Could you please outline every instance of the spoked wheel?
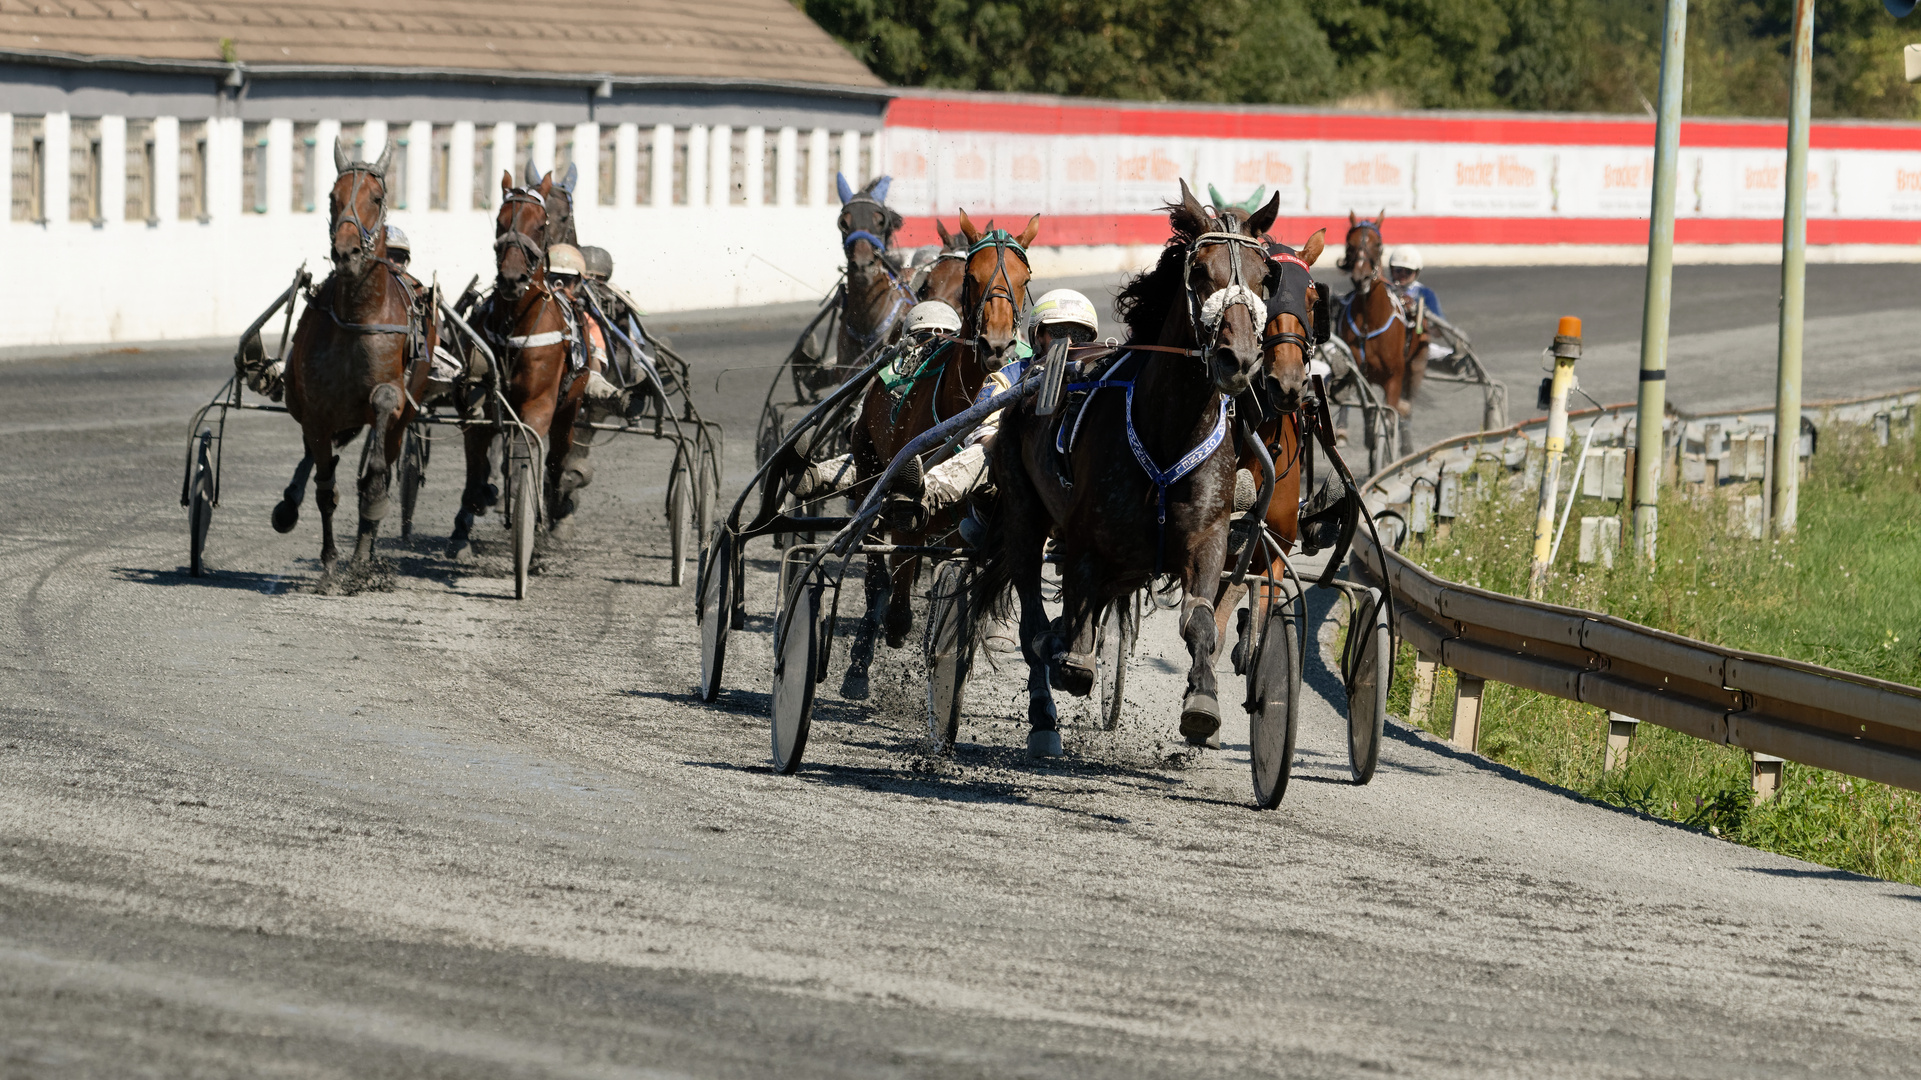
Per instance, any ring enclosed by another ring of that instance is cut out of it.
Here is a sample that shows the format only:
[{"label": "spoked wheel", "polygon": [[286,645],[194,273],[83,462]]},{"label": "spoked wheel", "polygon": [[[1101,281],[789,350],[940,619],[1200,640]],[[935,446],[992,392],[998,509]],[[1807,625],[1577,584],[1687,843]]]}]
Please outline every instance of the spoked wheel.
[{"label": "spoked wheel", "polygon": [[1348,699],[1348,727],[1351,771],[1355,785],[1367,784],[1376,770],[1392,678],[1393,640],[1386,607],[1378,590],[1370,588],[1357,606],[1348,632],[1346,675]]},{"label": "spoked wheel", "polygon": [[719,694],[727,640],[731,625],[734,551],[732,538],[724,528],[717,528],[701,560],[701,569],[698,579],[698,614],[701,648],[701,671],[699,693],[702,701],[713,702]]},{"label": "spoked wheel", "polygon": [[696,478],[685,448],[677,449],[667,492],[666,507],[671,545],[670,581],[674,587],[680,587],[684,582],[686,563],[698,500],[695,490]]},{"label": "spoked wheel", "polygon": [[1138,628],[1134,608],[1134,596],[1130,594],[1113,601],[1105,611],[1097,632],[1096,655],[1099,719],[1101,728],[1110,731],[1117,730],[1123,706],[1127,659],[1132,653]]},{"label": "spoked wheel", "polygon": [[956,739],[966,683],[974,652],[974,629],[970,595],[971,577],[963,563],[949,560],[939,565],[930,599],[923,646],[927,672],[927,719],[930,742],[941,752],[951,749]]},{"label": "spoked wheel", "polygon": [[1271,605],[1258,643],[1255,661],[1248,670],[1251,771],[1256,802],[1259,809],[1274,809],[1281,801],[1291,774],[1300,686],[1300,667],[1293,602]]},{"label": "spoked wheel", "polygon": [[515,437],[508,448],[507,474],[509,479],[508,522],[512,537],[515,598],[526,598],[539,513],[539,481],[535,454],[532,448]]},{"label": "spoked wheel", "polygon": [[777,632],[772,698],[772,751],[775,767],[781,774],[792,774],[800,766],[810,728],[815,689],[820,626],[818,617],[822,587],[804,576],[796,579],[780,621],[785,623],[785,632]]},{"label": "spoked wheel", "polygon": [[424,484],[430,445],[422,425],[415,423],[408,426],[404,433],[398,472],[401,516],[400,536],[404,539],[410,538],[419,490]]},{"label": "spoked wheel", "polygon": [[211,430],[202,430],[189,489],[190,573],[192,577],[205,577],[204,551],[210,528],[214,502],[212,434]]}]

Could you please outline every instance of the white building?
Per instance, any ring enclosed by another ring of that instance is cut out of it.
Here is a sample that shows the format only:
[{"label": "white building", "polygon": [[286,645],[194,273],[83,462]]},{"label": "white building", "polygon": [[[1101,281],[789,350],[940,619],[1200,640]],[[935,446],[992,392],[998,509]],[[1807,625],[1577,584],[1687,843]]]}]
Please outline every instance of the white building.
[{"label": "white building", "polygon": [[235,334],[275,297],[302,261],[324,271],[334,139],[368,160],[392,144],[390,218],[412,237],[416,269],[456,290],[492,269],[492,217],[502,173],[578,165],[577,216],[581,241],[611,250],[618,280],[654,311],[810,299],[830,288],[839,263],[833,173],[858,181],[876,172],[887,92],[878,80],[786,0],[637,0],[619,5],[494,7],[519,19],[490,25],[475,5],[425,2],[393,15],[356,0],[281,0],[153,6],[122,0],[43,0],[0,22],[0,137],[13,149],[0,236],[1,347],[201,338]]}]

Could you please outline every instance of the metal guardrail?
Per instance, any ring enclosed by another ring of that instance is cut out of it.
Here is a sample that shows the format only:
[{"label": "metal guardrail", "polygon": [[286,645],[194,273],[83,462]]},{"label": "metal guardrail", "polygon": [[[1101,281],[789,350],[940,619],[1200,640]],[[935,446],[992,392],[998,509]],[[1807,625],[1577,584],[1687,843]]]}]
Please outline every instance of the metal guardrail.
[{"label": "metal guardrail", "polygon": [[[1363,529],[1355,538],[1351,571],[1373,579],[1384,564],[1394,603],[1395,632],[1424,657],[1458,672],[1476,729],[1481,682],[1491,680],[1590,705],[1706,740],[1904,788],[1921,791],[1921,688],[1689,639],[1596,612],[1532,601],[1440,579],[1394,551],[1381,552]],[[1392,464],[1369,480],[1363,492],[1372,514],[1387,510],[1389,489],[1411,489],[1407,476],[1425,468],[1433,458],[1489,445],[1498,448],[1543,420],[1442,441]],[[1845,401],[1807,404],[1803,414],[1869,417],[1915,403],[1917,390]],[[1699,421],[1705,417],[1676,415],[1675,422]]]}]

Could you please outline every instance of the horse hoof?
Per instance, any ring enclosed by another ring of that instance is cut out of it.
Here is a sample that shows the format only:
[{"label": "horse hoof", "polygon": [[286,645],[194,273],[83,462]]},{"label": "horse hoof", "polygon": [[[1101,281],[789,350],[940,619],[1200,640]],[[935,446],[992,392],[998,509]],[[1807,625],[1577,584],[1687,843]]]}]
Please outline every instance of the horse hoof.
[{"label": "horse hoof", "polygon": [[465,564],[471,564],[477,559],[469,539],[463,536],[452,540],[446,549],[445,557],[458,563]]},{"label": "horse hoof", "polygon": [[1095,679],[1094,659],[1084,654],[1060,653],[1055,658],[1049,669],[1049,681],[1053,688],[1076,697],[1086,697],[1091,693]]},{"label": "horse hoof", "polygon": [[840,696],[847,700],[864,701],[870,697],[869,675],[866,669],[850,667],[844,676],[840,689]]},{"label": "horse hoof", "polygon": [[1188,695],[1184,704],[1180,724],[1180,732],[1190,745],[1203,746],[1216,749],[1220,747],[1219,731],[1221,723],[1218,703],[1214,695],[1194,691]]},{"label": "horse hoof", "polygon": [[562,518],[552,524],[549,530],[549,537],[557,541],[564,542],[574,539],[576,532],[576,526],[571,518]]},{"label": "horse hoof", "polygon": [[1027,757],[1032,760],[1058,759],[1065,756],[1060,733],[1057,729],[1036,729],[1029,732],[1027,743]]},{"label": "horse hoof", "polygon": [[272,526],[277,533],[284,534],[290,533],[297,525],[299,517],[299,504],[283,501],[276,504],[272,512]]}]

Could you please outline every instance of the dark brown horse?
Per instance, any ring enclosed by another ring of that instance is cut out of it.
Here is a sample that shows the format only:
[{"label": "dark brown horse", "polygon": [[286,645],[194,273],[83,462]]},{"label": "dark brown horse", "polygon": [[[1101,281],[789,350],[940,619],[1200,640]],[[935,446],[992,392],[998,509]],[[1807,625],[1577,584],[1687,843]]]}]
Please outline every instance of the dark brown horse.
[{"label": "dark brown horse", "polygon": [[916,300],[893,248],[893,238],[903,222],[901,214],[884,204],[890,177],[877,177],[856,193],[842,176],[836,177],[842,207],[838,219],[846,260],[845,282],[836,341],[836,363],[830,383],[837,383],[864,364],[876,348],[898,337],[907,311]]},{"label": "dark brown horse", "polygon": [[[510,172],[502,175],[503,200],[497,215],[495,243],[497,274],[493,291],[474,314],[474,327],[487,338],[502,370],[491,373],[508,405],[542,442],[545,452],[545,509],[550,527],[571,504],[571,489],[563,489],[562,465],[573,443],[575,417],[585,390],[585,377],[576,377],[570,362],[570,328],[559,297],[546,280],[547,198],[553,185],[550,175],[535,189],[514,188]],[[497,432],[493,426],[473,425],[464,432],[467,479],[448,554],[456,558],[469,547],[472,523],[498,496],[491,482],[489,447]]]},{"label": "dark brown horse", "polygon": [[[547,192],[545,199],[548,218],[547,243],[578,245],[574,213],[573,193],[578,180],[578,169],[575,163],[570,162],[564,177],[551,172],[544,175],[529,161],[526,168],[526,190],[542,189]],[[550,181],[543,189],[542,180]]]},{"label": "dark brown horse", "polygon": [[[1095,616],[1165,572],[1178,576],[1184,592],[1181,632],[1192,656],[1180,728],[1192,742],[1211,740],[1220,726],[1214,658],[1218,639],[1213,610],[1227,548],[1237,454],[1228,432],[1228,403],[1249,388],[1261,358],[1261,325],[1278,270],[1259,239],[1277,217],[1278,197],[1246,219],[1211,217],[1183,182],[1180,201],[1167,207],[1173,232],[1156,266],[1127,284],[1116,302],[1132,345],[1081,405],[1038,417],[1030,394],[1006,410],[991,456],[992,474],[1000,489],[997,520],[989,532],[978,588],[982,604],[1003,605],[1009,586],[1019,594],[1022,650],[1029,667],[1030,754],[1060,754],[1054,686],[1080,697],[1092,688]],[[1051,630],[1041,599],[1042,554],[1051,535],[1058,545],[1063,611],[1060,630]]]},{"label": "dark brown horse", "polygon": [[1385,221],[1385,211],[1374,220],[1361,220],[1351,212],[1345,254],[1337,266],[1348,273],[1354,286],[1337,318],[1337,331],[1352,351],[1368,381],[1382,387],[1385,400],[1405,420],[1412,414],[1408,399],[1418,392],[1427,364],[1426,342],[1412,330],[1401,300],[1385,276],[1381,227]]},{"label": "dark brown horse", "polygon": [[[939,351],[898,397],[877,379],[867,391],[851,437],[857,484],[879,475],[905,445],[943,420],[964,411],[974,403],[991,373],[1013,359],[1021,315],[1026,307],[1030,272],[1025,251],[1038,233],[1040,217],[1035,215],[1018,238],[995,228],[992,221],[983,232],[961,211],[958,229],[969,244],[958,298],[963,327],[954,340]],[[846,688],[858,697],[872,647],[873,623],[884,607],[888,647],[900,648],[912,626],[911,590],[920,566],[918,555],[870,560],[867,582],[868,616],[857,625]],[[894,531],[892,543],[918,546],[946,522],[931,522],[922,529]]]},{"label": "dark brown horse", "polygon": [[337,503],[337,450],[347,445],[364,427],[371,427],[358,475],[359,525],[354,559],[361,562],[372,556],[377,531],[389,505],[390,464],[397,458],[403,433],[415,410],[406,383],[410,343],[417,340],[413,293],[386,254],[384,181],[392,145],[373,163],[351,162],[337,142],[334,154],[338,175],[329,198],[332,272],[320,286],[300,319],[286,367],[285,401],[290,415],[301,425],[306,456],[273,516],[276,530],[289,532],[296,524],[308,466],[312,465],[323,534],[321,560],[323,568],[330,573],[337,559],[332,519]]}]

